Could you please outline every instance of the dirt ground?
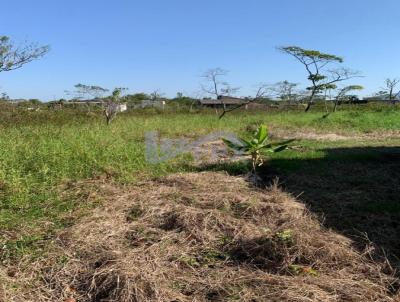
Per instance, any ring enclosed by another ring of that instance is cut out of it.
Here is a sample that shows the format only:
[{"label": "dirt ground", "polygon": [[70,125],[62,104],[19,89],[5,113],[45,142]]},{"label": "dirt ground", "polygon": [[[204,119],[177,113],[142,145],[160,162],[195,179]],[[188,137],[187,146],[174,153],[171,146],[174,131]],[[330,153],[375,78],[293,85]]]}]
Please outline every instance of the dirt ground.
[{"label": "dirt ground", "polygon": [[366,133],[352,134],[353,133],[345,134],[339,134],[334,132],[330,133],[318,133],[313,130],[307,131],[303,129],[300,131],[291,130],[287,129],[271,129],[271,135],[276,138],[291,139],[293,138],[298,139],[314,140],[337,141],[344,141],[348,140],[357,141],[373,140],[392,139],[400,139],[400,131],[391,130]]}]

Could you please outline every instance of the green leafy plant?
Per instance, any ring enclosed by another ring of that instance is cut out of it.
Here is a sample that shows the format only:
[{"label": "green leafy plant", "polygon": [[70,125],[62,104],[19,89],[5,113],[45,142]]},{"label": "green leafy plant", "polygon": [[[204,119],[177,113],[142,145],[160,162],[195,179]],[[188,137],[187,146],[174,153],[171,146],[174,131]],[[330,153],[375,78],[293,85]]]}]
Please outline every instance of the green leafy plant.
[{"label": "green leafy plant", "polygon": [[285,230],[278,232],[275,234],[276,238],[277,238],[281,241],[287,244],[292,244],[293,242],[293,231],[290,229],[285,229]]},{"label": "green leafy plant", "polygon": [[289,272],[294,275],[303,275],[318,276],[318,271],[309,266],[305,266],[301,265],[292,264],[288,266],[288,268]]},{"label": "green leafy plant", "polygon": [[251,156],[252,166],[252,172],[254,173],[257,166],[261,166],[264,162],[262,156],[262,152],[266,152],[273,153],[280,152],[288,148],[287,144],[295,140],[289,140],[281,142],[277,142],[273,143],[269,141],[268,136],[268,130],[266,125],[260,125],[254,135],[248,140],[241,138],[239,138],[241,145],[226,139],[222,139],[226,145],[230,148],[234,150],[243,152]]}]

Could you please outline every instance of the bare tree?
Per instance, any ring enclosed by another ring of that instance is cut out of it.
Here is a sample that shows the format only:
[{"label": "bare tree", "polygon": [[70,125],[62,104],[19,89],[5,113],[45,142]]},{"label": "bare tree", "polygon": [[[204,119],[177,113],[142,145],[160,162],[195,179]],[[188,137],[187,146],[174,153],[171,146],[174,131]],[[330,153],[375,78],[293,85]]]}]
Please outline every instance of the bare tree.
[{"label": "bare tree", "polygon": [[335,55],[323,53],[316,50],[309,50],[294,46],[290,46],[286,47],[280,47],[279,50],[294,57],[296,59],[304,66],[308,74],[308,79],[311,83],[311,86],[307,87],[307,90],[311,91],[307,103],[305,110],[307,112],[311,107],[317,94],[327,89],[337,88],[336,87],[335,83],[349,79],[356,75],[348,69],[343,68],[339,69],[328,70],[328,76],[326,73],[325,67],[330,64],[343,62],[343,58]]},{"label": "bare tree", "polygon": [[20,47],[15,46],[10,40],[10,38],[6,36],[0,36],[0,72],[9,71],[17,69],[28,63],[45,55],[49,50],[49,46],[38,46],[35,44],[27,44]]},{"label": "bare tree", "polygon": [[385,81],[385,83],[386,89],[385,89],[388,96],[389,100],[392,104],[395,104],[397,96],[400,94],[400,89],[396,94],[395,92],[396,86],[400,83],[400,79],[392,78],[394,79],[387,78]]},{"label": "bare tree", "polygon": [[206,71],[202,76],[208,83],[210,85],[206,86],[203,85],[201,86],[203,91],[208,94],[213,95],[218,99],[218,98],[221,94],[220,87],[224,82],[221,81],[221,77],[225,77],[228,73],[228,71],[220,68],[214,68]]},{"label": "bare tree", "polygon": [[240,104],[234,107],[227,109],[224,105],[223,112],[219,115],[219,119],[220,119],[227,113],[235,110],[248,105],[249,104],[260,100],[264,98],[269,94],[271,89],[270,85],[263,83],[259,83],[261,84],[258,84],[256,89],[255,96]]},{"label": "bare tree", "polygon": [[296,101],[296,97],[297,93],[296,92],[296,87],[299,85],[296,83],[292,83],[286,80],[279,82],[271,86],[271,90],[274,96],[279,98],[279,99],[283,101],[287,101],[289,103]]},{"label": "bare tree", "polygon": [[121,94],[128,88],[124,88],[120,87],[121,88],[115,88],[112,93],[112,94],[106,103],[106,107],[104,111],[104,114],[106,118],[106,122],[108,126],[115,117],[120,110]]},{"label": "bare tree", "polygon": [[115,117],[119,111],[119,105],[118,103],[110,102],[106,105],[104,112],[106,118],[106,122],[108,126]]},{"label": "bare tree", "polygon": [[[221,96],[226,95],[231,96],[238,92],[240,88],[236,87],[232,87],[228,82],[222,80],[221,78],[225,77],[229,73],[228,71],[218,67],[219,68],[215,68],[207,70],[202,76],[208,84],[201,86],[203,92],[207,94],[215,96],[216,100],[220,100],[221,104],[222,104],[224,109],[226,107],[221,98]],[[217,114],[217,109],[216,112]]]},{"label": "bare tree", "polygon": [[150,98],[152,102],[155,102],[161,99],[164,95],[164,93],[163,93],[158,89],[155,90],[149,94]]}]

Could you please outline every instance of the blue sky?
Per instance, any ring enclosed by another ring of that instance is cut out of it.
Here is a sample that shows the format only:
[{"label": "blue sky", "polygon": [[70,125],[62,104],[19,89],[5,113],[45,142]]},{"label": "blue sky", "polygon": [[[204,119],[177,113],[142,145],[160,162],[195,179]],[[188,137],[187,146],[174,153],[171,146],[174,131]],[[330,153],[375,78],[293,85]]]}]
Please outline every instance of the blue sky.
[{"label": "blue sky", "polygon": [[0,91],[5,91],[13,98],[41,98],[47,100],[64,97],[64,90],[71,90],[76,83],[93,84],[108,88],[119,87],[129,87],[131,93],[158,89],[170,96],[174,96],[178,90],[193,96],[199,89],[201,80],[200,75],[209,68],[220,67],[230,71],[227,81],[241,88],[240,95],[249,95],[253,93],[255,84],[262,82],[273,83],[284,79],[304,84],[305,73],[302,66],[293,59],[277,51],[275,47],[285,45],[297,45],[343,56],[345,60],[344,66],[363,72],[364,78],[354,79],[350,84],[361,84],[366,87],[364,95],[379,90],[386,77],[400,77],[400,0],[342,0],[332,1],[310,0],[246,0],[145,0],[79,0],[22,0],[17,1],[3,1],[0,22],[0,35],[8,35],[19,44],[26,40],[51,45],[51,52],[44,58],[29,64],[18,70],[0,73]]}]

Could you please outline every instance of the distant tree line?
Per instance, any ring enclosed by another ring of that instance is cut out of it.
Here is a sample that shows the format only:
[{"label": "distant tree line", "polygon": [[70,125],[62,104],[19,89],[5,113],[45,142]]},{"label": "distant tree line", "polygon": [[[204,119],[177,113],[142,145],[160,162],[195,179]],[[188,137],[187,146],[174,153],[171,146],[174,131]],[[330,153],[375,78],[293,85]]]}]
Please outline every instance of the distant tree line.
[{"label": "distant tree line", "polygon": [[[340,104],[354,98],[350,93],[364,89],[360,84],[342,85],[342,83],[360,77],[360,73],[342,66],[344,59],[337,55],[325,53],[315,50],[306,49],[296,46],[284,46],[278,48],[279,51],[292,57],[303,66],[309,85],[303,89],[299,89],[299,84],[285,80],[272,84],[261,83],[256,85],[253,95],[242,97],[244,101],[236,106],[227,108],[223,102],[225,96],[235,96],[240,91],[240,87],[234,86],[226,81],[228,71],[219,67],[207,70],[202,76],[201,91],[202,98],[209,98],[222,105],[222,111],[218,112],[217,106],[216,111],[221,118],[228,112],[238,109],[251,103],[261,103],[271,100],[282,101],[290,105],[299,104],[304,105],[304,111],[307,112],[317,100],[329,100],[333,102],[331,112],[335,112]],[[147,101],[155,103],[159,101],[173,101],[192,106],[197,97],[184,96],[183,92],[178,92],[175,98],[168,99],[158,89],[148,93],[141,93],[127,94],[127,88],[119,87],[112,90],[96,85],[77,83],[72,91],[65,91],[72,101],[92,100],[101,102],[106,105],[105,114],[108,124],[112,120],[116,113],[115,109],[119,103],[138,104]],[[33,43],[28,43],[18,47],[6,36],[0,36],[0,72],[10,71],[20,68],[26,64],[42,57],[50,50],[49,46],[39,46]],[[386,78],[384,87],[372,96],[371,99],[387,100],[392,104],[398,103],[400,94],[400,79],[394,78]],[[7,94],[3,93],[0,96],[0,101],[11,101]],[[33,99],[26,101],[33,105],[41,104],[39,100]],[[69,101],[62,99],[59,103],[68,103]],[[329,111],[326,104],[327,113]]]}]

